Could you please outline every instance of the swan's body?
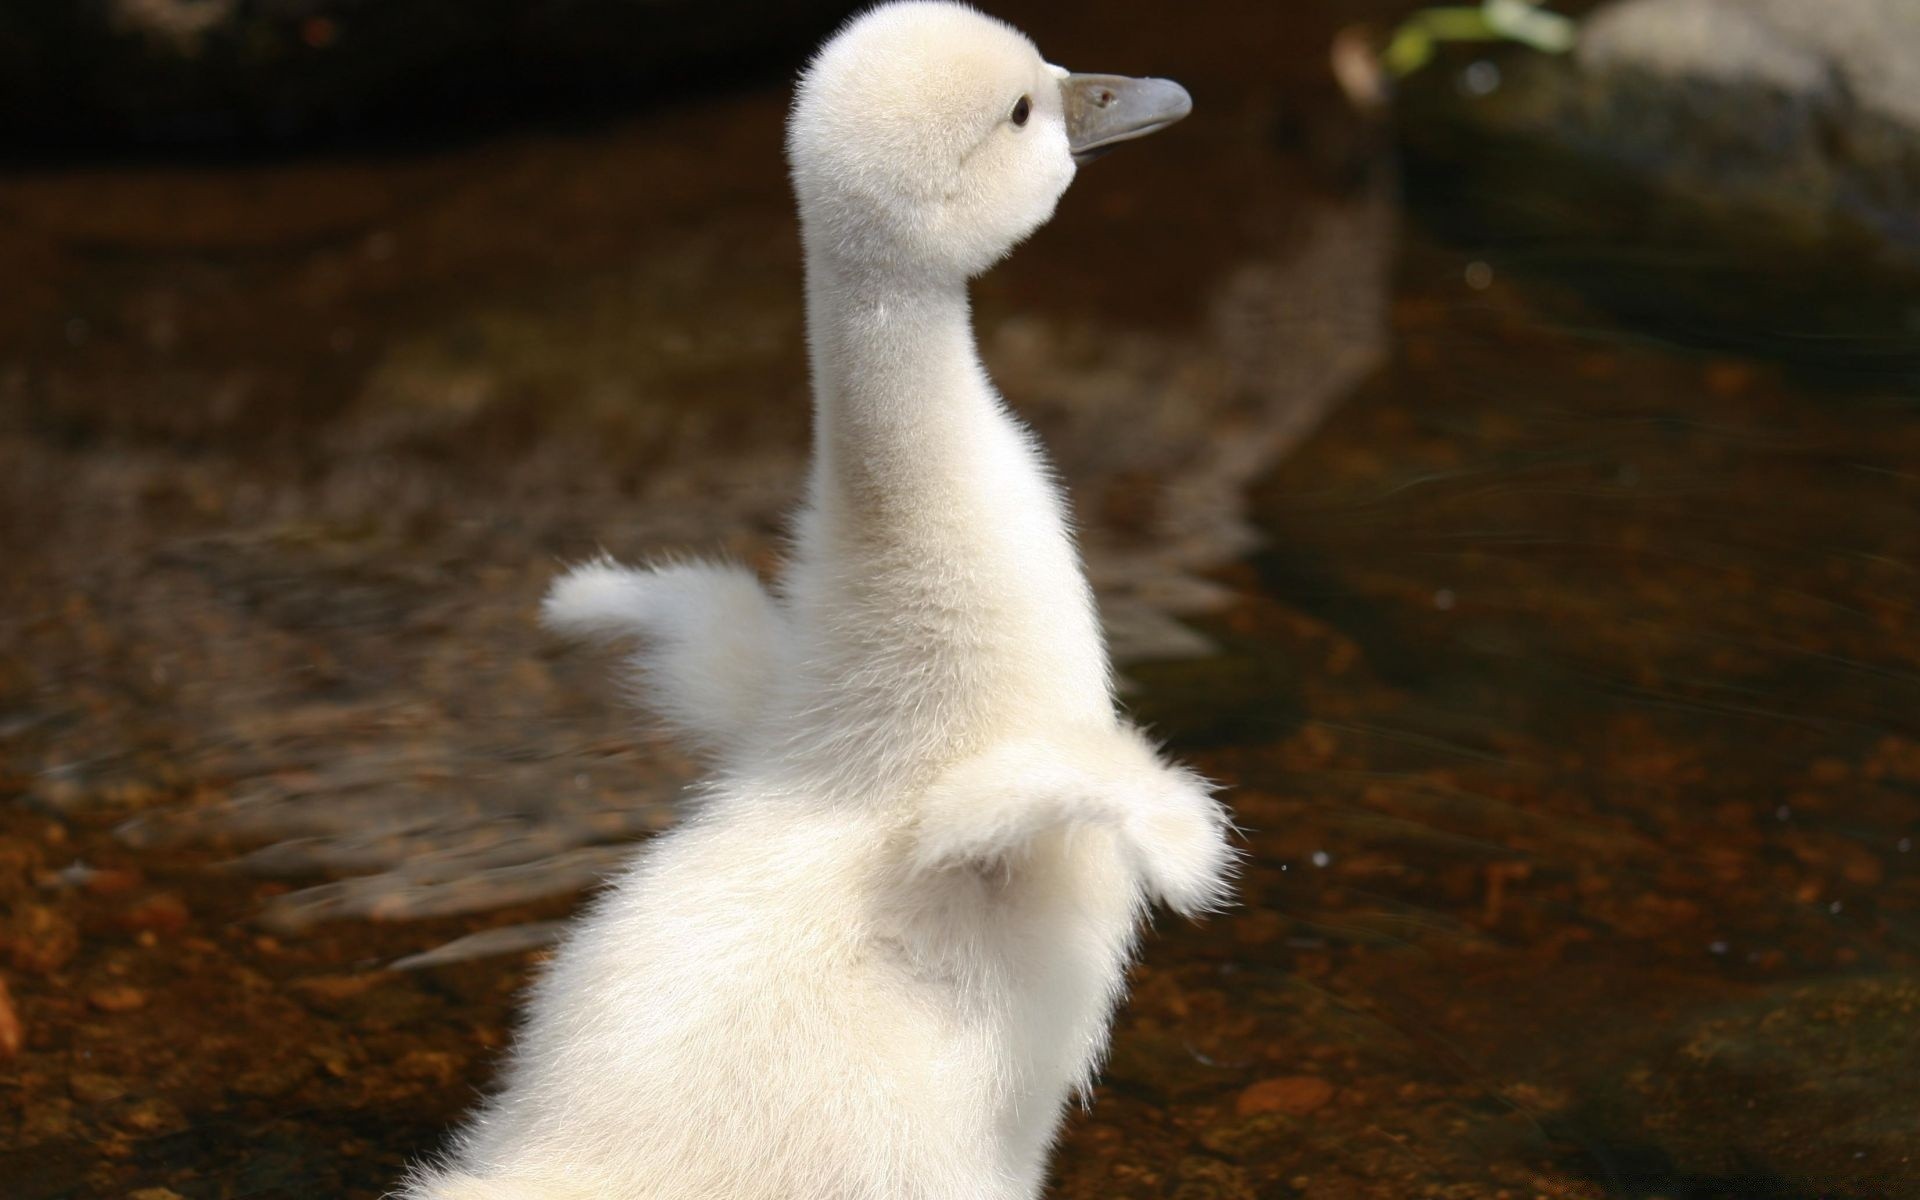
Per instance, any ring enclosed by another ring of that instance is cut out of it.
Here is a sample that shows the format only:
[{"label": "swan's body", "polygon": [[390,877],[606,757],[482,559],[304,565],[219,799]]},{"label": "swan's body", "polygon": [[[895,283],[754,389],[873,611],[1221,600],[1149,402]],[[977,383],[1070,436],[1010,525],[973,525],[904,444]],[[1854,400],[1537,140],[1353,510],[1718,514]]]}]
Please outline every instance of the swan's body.
[{"label": "swan's body", "polygon": [[1169,86],[1142,80],[1151,111],[1120,123],[1068,118],[1073,83],[1012,29],[953,4],[888,5],[856,21],[820,53],[797,96],[789,143],[802,216],[816,413],[815,461],[792,562],[777,601],[740,568],[688,564],[653,571],[590,563],[561,579],[546,602],[549,623],[576,634],[640,636],[641,682],[657,712],[716,759],[697,811],[653,843],[585,916],[538,986],[502,1092],[463,1134],[447,1168],[419,1171],[403,1194],[454,1200],[1024,1200],[1037,1195],[1065,1100],[1090,1084],[1145,903],[1159,897],[1190,913],[1220,901],[1228,862],[1224,817],[1197,776],[1167,765],[1116,715],[1103,639],[1057,491],[1030,436],[1006,413],[980,366],[968,320],[966,282],[1046,219],[1073,174],[1073,152],[1167,123]]}]

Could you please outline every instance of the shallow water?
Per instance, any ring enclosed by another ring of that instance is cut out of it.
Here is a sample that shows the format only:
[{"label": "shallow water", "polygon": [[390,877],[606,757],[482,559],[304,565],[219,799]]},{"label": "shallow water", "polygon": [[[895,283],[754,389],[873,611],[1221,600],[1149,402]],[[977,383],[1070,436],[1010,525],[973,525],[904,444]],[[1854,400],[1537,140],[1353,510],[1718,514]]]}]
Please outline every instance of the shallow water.
[{"label": "shallow water", "polygon": [[[1163,920],[1148,945],[1099,1098],[1067,1136],[1055,1194],[1073,1197],[1920,1197],[1920,626],[1920,431],[1911,394],[1822,383],[1791,365],[1699,353],[1587,306],[1587,287],[1443,238],[1347,167],[1363,138],[1334,118],[1315,70],[1326,29],[1280,41],[1249,17],[1240,45],[1272,45],[1273,77],[1175,48],[1202,108],[1182,129],[1087,169],[1053,224],[977,289],[982,345],[998,381],[1062,463],[1137,711],[1231,791],[1251,857],[1240,908],[1197,929]],[[540,638],[531,611],[559,559],[713,546],[770,566],[804,452],[805,389],[794,238],[778,158],[781,93],[766,87],[579,129],[509,132],[461,147],[260,165],[23,170],[0,182],[0,514],[10,566],[0,585],[0,965],[25,1044],[0,1064],[0,1177],[12,1197],[376,1195],[483,1087],[538,946],[632,841],[664,825],[692,766],[622,713],[602,659]],[[1120,66],[1152,60],[1147,27],[1111,37]]]}]

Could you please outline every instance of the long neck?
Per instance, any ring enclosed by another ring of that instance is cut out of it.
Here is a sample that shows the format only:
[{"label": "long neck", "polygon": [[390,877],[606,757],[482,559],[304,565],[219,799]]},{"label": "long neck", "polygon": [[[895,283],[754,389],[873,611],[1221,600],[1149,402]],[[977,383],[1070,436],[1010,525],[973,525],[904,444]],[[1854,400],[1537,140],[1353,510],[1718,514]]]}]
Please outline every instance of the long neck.
[{"label": "long neck", "polygon": [[820,255],[809,254],[807,300],[815,402],[815,457],[790,590],[817,728],[832,743],[873,745],[895,773],[936,765],[999,734],[1051,723],[1112,719],[1112,703],[1104,645],[1057,492],[1029,435],[1008,416],[978,362],[963,279],[852,271]]},{"label": "long neck", "polygon": [[807,269],[808,326],[813,368],[815,450],[810,483],[812,502],[877,536],[925,511],[926,492],[955,469],[963,468],[977,431],[1001,416],[980,364],[972,333],[964,279],[850,270],[812,256]]}]

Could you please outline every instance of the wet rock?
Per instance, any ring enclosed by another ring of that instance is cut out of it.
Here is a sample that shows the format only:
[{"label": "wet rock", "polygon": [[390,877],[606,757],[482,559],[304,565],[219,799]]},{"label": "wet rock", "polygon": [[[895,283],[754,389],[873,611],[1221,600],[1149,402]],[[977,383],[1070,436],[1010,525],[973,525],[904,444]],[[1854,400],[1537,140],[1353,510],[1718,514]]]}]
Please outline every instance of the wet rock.
[{"label": "wet rock", "polygon": [[1749,1002],[1709,1013],[1685,1026],[1674,1041],[1630,1067],[1619,1095],[1617,1125],[1605,1133],[1617,1144],[1655,1145],[1677,1175],[1726,1179],[1760,1172],[1779,1179],[1815,1181],[1821,1194],[1882,1195],[1887,1181],[1912,1178],[1916,1111],[1909,1074],[1888,1065],[1920,1062],[1920,984],[1901,978],[1864,978],[1781,989]]},{"label": "wet rock", "polygon": [[1334,1096],[1335,1088],[1324,1079],[1312,1076],[1290,1076],[1259,1081],[1242,1090],[1236,1102],[1236,1112],[1242,1117],[1277,1111],[1294,1117],[1307,1115],[1325,1106]]},{"label": "wet rock", "polygon": [[24,1043],[24,1029],[5,981],[0,978],[0,1062],[17,1056]]},{"label": "wet rock", "polygon": [[[1584,21],[1575,53],[1560,58],[1520,52],[1455,57],[1413,77],[1397,115],[1416,193],[1425,193],[1441,216],[1476,237],[1517,246],[1548,234],[1584,243],[1550,253],[1558,269],[1580,272],[1611,301],[1656,316],[1688,316],[1716,341],[1740,342],[1760,328],[1800,350],[1833,333],[1855,354],[1867,343],[1920,356],[1920,308],[1910,303],[1920,264],[1920,9],[1901,0],[1615,0]],[[1807,312],[1808,280],[1843,293],[1825,312]]]},{"label": "wet rock", "polygon": [[70,1078],[69,1089],[74,1099],[84,1104],[105,1104],[119,1099],[127,1094],[128,1086],[125,1081],[116,1077],[94,1072],[76,1072]]},{"label": "wet rock", "polygon": [[8,959],[15,968],[31,974],[47,974],[57,970],[71,959],[79,945],[78,931],[70,920],[53,908],[43,905],[27,904],[19,907],[0,927],[0,945],[4,946]]},{"label": "wet rock", "polygon": [[1202,1131],[1199,1141],[1207,1150],[1234,1160],[1251,1160],[1259,1157],[1276,1144],[1297,1136],[1297,1126],[1292,1119],[1276,1111],[1268,1112],[1235,1121],[1214,1124]]},{"label": "wet rock", "polygon": [[1169,1194],[1173,1200],[1254,1200],[1259,1194],[1240,1168],[1210,1157],[1190,1156],[1180,1161],[1175,1171],[1175,1180]]},{"label": "wet rock", "polygon": [[135,1011],[146,1006],[148,998],[145,992],[137,988],[125,985],[112,985],[94,989],[88,993],[88,1003],[98,1010],[108,1013],[121,1013]]},{"label": "wet rock", "polygon": [[1661,163],[1667,185],[1745,205],[1816,238],[1860,237],[1909,269],[1920,269],[1920,31],[1920,10],[1902,0],[1831,0],[1816,7],[1792,0],[1624,0],[1597,12],[1582,33],[1575,64],[1588,85],[1583,131],[1596,147],[1612,146],[1616,157]]},{"label": "wet rock", "polygon": [[410,1051],[401,1058],[394,1068],[396,1074],[403,1079],[432,1083],[438,1085],[449,1085],[458,1079],[465,1065],[465,1060],[455,1055],[441,1051],[423,1049]]},{"label": "wet rock", "polygon": [[139,871],[123,868],[90,868],[80,867],[74,874],[78,876],[77,882],[90,894],[102,896],[117,896],[133,891],[143,881]]},{"label": "wet rock", "polygon": [[40,844],[27,838],[9,837],[0,837],[0,879],[30,877],[39,872],[45,859],[45,850]]},{"label": "wet rock", "polygon": [[178,1106],[159,1098],[146,1098],[127,1105],[114,1115],[115,1124],[131,1132],[148,1136],[179,1131],[187,1127],[186,1118]]},{"label": "wet rock", "polygon": [[190,919],[190,912],[184,901],[177,895],[170,893],[159,893],[141,900],[123,913],[120,919],[121,927],[133,932],[152,932],[164,934],[174,934],[185,928]]},{"label": "wet rock", "polygon": [[234,1078],[232,1088],[241,1095],[262,1098],[281,1096],[295,1089],[315,1071],[316,1065],[309,1059],[289,1056],[264,1062]]},{"label": "wet rock", "polygon": [[292,985],[293,989],[305,999],[331,1011],[335,1011],[334,1006],[357,999],[385,982],[380,975],[373,973],[354,975],[319,976],[300,980]]}]

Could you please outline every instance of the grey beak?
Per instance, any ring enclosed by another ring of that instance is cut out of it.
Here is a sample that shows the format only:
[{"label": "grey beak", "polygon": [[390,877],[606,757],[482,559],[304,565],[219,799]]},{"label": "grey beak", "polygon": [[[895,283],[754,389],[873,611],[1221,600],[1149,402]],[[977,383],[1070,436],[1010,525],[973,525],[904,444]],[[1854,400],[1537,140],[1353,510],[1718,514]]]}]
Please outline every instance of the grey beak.
[{"label": "grey beak", "polygon": [[1067,130],[1072,154],[1076,162],[1086,162],[1123,142],[1146,136],[1179,121],[1191,112],[1191,98],[1184,88],[1172,81],[1154,78],[1135,78],[1107,75],[1069,74],[1061,81]]}]

